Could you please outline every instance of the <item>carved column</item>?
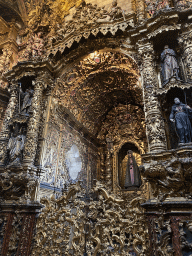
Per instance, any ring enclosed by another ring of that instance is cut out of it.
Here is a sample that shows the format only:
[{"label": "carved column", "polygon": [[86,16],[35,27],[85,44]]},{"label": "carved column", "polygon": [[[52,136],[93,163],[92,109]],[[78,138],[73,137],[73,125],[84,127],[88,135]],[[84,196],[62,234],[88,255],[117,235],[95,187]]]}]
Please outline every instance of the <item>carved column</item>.
[{"label": "carved column", "polygon": [[102,181],[100,182],[103,182],[105,178],[104,175],[105,177],[105,158],[104,149],[102,148],[100,148],[99,152],[100,150],[100,169],[99,167],[100,171],[100,174],[98,178]]},{"label": "carved column", "polygon": [[52,95],[51,97],[51,93],[52,91],[50,86],[49,88],[47,88],[45,97],[43,101],[42,111],[40,119],[41,119],[40,126],[40,136],[39,136],[37,152],[35,164],[38,166],[42,166],[42,164],[45,148],[46,142],[45,144],[45,139],[47,134],[49,122],[50,113],[51,103]]},{"label": "carved column", "polygon": [[183,60],[185,68],[185,72],[187,79],[188,82],[192,82],[192,28],[190,29],[189,27],[189,29],[186,33],[186,31],[181,34],[178,40],[183,53]]},{"label": "carved column", "polygon": [[145,4],[144,0],[136,0],[136,5],[137,19],[138,23],[142,23],[144,21],[145,17]]},{"label": "carved column", "polygon": [[0,134],[0,165],[4,165],[5,163],[6,154],[7,150],[7,146],[9,138],[9,131],[10,133],[9,127],[9,123],[13,116],[15,111],[16,106],[18,102],[18,97],[17,84],[15,84],[13,83],[10,88],[10,92],[11,94],[7,108],[5,114],[3,122],[2,127]]},{"label": "carved column", "polygon": [[112,188],[112,162],[111,164],[112,159],[113,147],[113,143],[111,138],[107,137],[106,139],[107,143],[107,147],[106,160],[106,183],[109,188]]},{"label": "carved column", "polygon": [[28,125],[26,139],[24,151],[24,156],[23,161],[24,165],[31,166],[33,166],[35,159],[37,146],[39,127],[41,111],[41,104],[43,91],[44,85],[43,79],[41,77],[37,77],[37,78],[33,84],[34,86],[34,93],[32,101],[32,109],[33,113],[29,120]]},{"label": "carved column", "polygon": [[111,187],[112,183],[112,175],[111,160],[111,154],[108,150],[106,160],[106,182],[109,188]]},{"label": "carved column", "polygon": [[149,152],[155,152],[159,151],[166,150],[167,147],[165,131],[165,126],[163,118],[161,113],[160,106],[158,99],[155,95],[155,91],[158,86],[158,79],[156,71],[155,73],[154,54],[153,45],[149,42],[141,42],[137,44],[139,53],[140,53],[142,60],[142,66],[143,84],[144,100],[146,120],[146,124]]}]

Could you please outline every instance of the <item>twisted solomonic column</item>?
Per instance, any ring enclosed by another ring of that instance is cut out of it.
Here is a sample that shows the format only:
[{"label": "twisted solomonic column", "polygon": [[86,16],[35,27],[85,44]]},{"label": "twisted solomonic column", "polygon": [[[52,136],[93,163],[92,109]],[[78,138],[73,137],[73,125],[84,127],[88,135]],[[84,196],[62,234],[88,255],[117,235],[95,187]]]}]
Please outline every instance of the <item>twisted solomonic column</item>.
[{"label": "twisted solomonic column", "polygon": [[182,52],[183,52],[182,57],[184,65],[184,72],[186,76],[188,82],[192,82],[192,26],[187,24],[187,29],[183,31],[178,39]]},{"label": "twisted solomonic column", "polygon": [[34,92],[32,102],[32,115],[29,120],[28,125],[25,146],[23,156],[23,164],[26,166],[33,166],[34,164],[36,153],[38,138],[39,129],[41,112],[41,105],[43,92],[44,88],[44,84],[43,77],[40,76],[36,78],[37,79],[33,82],[34,88]]},{"label": "twisted solomonic column", "polygon": [[4,117],[0,134],[0,165],[3,166],[5,165],[5,162],[7,150],[7,146],[9,139],[9,134],[10,132],[9,125],[12,118],[16,109],[16,107],[18,103],[18,86],[17,84],[13,82],[10,86],[10,97],[9,102],[7,108],[5,112],[5,116]]},{"label": "twisted solomonic column", "polygon": [[155,95],[155,91],[158,86],[158,81],[157,72],[155,71],[154,58],[154,54],[153,45],[149,42],[139,42],[137,45],[139,54],[140,53],[142,61],[142,66],[143,86],[144,102],[145,110],[146,124],[148,143],[149,151],[152,152],[162,151],[167,149],[167,146],[165,130],[165,126],[161,111],[160,105],[158,99]]}]

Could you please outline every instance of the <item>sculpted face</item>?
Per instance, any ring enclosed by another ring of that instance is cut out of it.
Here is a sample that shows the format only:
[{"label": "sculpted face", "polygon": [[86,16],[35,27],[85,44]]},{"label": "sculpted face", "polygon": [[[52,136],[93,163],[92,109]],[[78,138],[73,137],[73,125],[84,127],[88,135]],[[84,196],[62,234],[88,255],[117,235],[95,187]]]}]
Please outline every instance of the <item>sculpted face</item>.
[{"label": "sculpted face", "polygon": [[180,102],[179,98],[175,98],[174,100],[175,104],[179,104]]}]

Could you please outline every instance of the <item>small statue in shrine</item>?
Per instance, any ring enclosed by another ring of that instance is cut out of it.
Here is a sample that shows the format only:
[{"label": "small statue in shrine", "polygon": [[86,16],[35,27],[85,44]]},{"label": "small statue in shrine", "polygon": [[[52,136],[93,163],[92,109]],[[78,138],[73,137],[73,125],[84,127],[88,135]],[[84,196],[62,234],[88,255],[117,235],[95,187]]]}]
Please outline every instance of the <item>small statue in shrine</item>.
[{"label": "small statue in shrine", "polygon": [[22,157],[22,153],[24,148],[25,140],[26,136],[22,134],[22,127],[19,131],[19,127],[18,124],[16,124],[9,140],[7,148],[9,157],[9,166],[18,165],[22,164],[21,163]]},{"label": "small statue in shrine", "polygon": [[125,14],[123,10],[122,11],[121,7],[118,7],[117,4],[117,0],[113,0],[111,9],[109,14],[111,18],[111,19],[115,20],[113,19],[118,19],[123,17],[125,21]]},{"label": "small statue in shrine", "polygon": [[141,180],[139,170],[135,159],[131,150],[130,149],[127,153],[128,155],[128,159],[126,171],[125,180],[124,186],[125,188],[126,189],[130,187],[137,186],[138,188],[141,184]]},{"label": "small statue in shrine", "polygon": [[174,101],[175,103],[172,107],[171,113],[169,118],[171,122],[174,122],[175,124],[176,130],[180,140],[180,143],[187,143],[191,142],[192,136],[192,130],[191,123],[189,119],[189,112],[190,114],[192,113],[192,109],[188,106],[187,105],[180,102],[179,98],[175,98]]},{"label": "small statue in shrine", "polygon": [[31,88],[27,89],[25,93],[22,90],[20,86],[20,91],[21,99],[23,99],[20,110],[20,113],[25,115],[29,115],[32,110],[31,109],[33,94],[34,91]]},{"label": "small statue in shrine", "polygon": [[168,45],[165,45],[164,50],[161,54],[162,67],[163,85],[164,85],[169,82],[169,79],[173,77],[174,77],[178,80],[180,80],[178,73],[179,73],[179,66],[177,62],[176,55],[175,51],[172,49],[170,49]]}]

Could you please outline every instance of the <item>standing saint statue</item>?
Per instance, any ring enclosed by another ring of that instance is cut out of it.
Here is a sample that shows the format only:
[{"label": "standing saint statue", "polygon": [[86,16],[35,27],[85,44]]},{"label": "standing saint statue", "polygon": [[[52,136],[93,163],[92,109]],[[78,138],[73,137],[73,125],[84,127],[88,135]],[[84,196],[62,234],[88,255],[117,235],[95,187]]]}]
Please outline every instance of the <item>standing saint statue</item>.
[{"label": "standing saint statue", "polygon": [[168,45],[165,45],[164,50],[161,54],[162,67],[163,85],[164,85],[170,81],[168,80],[172,77],[176,77],[177,80],[181,80],[180,79],[178,75],[179,71],[179,66],[177,62],[176,55],[175,51],[172,49],[170,49]]},{"label": "standing saint statue", "polygon": [[135,159],[131,150],[130,150],[127,152],[128,156],[127,166],[126,170],[125,181],[124,185],[125,189],[135,186],[139,187],[141,184],[141,180],[139,170]]},{"label": "standing saint statue", "polygon": [[15,165],[19,165],[21,163],[22,157],[22,153],[24,148],[25,140],[26,136],[22,134],[22,127],[19,131],[18,129],[18,125],[16,125],[12,134],[9,140],[7,148],[9,156],[9,166]]},{"label": "standing saint statue", "polygon": [[188,106],[180,102],[179,98],[175,98],[174,100],[175,104],[172,107],[172,108],[169,119],[170,119],[170,121],[174,122],[176,127],[176,130],[180,140],[180,143],[187,143],[191,142],[192,136],[192,130],[191,123],[188,116],[189,112],[192,113],[192,109]]},{"label": "standing saint statue", "polygon": [[20,89],[21,96],[23,99],[23,101],[21,107],[21,113],[25,115],[29,115],[29,114],[31,111],[31,107],[32,103],[33,93],[34,91],[30,88],[28,89],[27,89],[25,93],[21,90],[23,89]]}]

